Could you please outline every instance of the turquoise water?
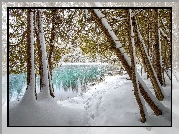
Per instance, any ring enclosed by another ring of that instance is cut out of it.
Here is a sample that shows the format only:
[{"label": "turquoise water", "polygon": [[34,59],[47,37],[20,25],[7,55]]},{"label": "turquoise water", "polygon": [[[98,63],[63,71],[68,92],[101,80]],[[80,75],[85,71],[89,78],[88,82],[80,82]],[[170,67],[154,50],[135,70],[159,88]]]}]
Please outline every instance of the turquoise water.
[{"label": "turquoise water", "polygon": [[[78,86],[80,81],[80,85],[84,85],[88,83],[93,82],[101,75],[109,71],[110,71],[110,67],[106,65],[64,65],[66,66],[62,66],[59,68],[54,69],[52,73],[52,82],[55,88],[55,90],[60,90],[61,88],[59,87],[63,86],[63,90],[68,91],[69,88],[73,89],[78,90]],[[9,76],[9,96],[11,101],[12,99],[13,98],[17,98],[22,97],[25,91],[26,85],[26,74],[12,74],[10,75]],[[40,79],[38,75],[36,78],[36,83],[38,88],[40,84]]]},{"label": "turquoise water", "polygon": [[18,97],[23,95],[22,90],[22,89],[26,84],[26,74],[22,73],[24,74],[13,74],[9,75],[9,97],[11,101],[12,97],[17,97],[18,99]]}]

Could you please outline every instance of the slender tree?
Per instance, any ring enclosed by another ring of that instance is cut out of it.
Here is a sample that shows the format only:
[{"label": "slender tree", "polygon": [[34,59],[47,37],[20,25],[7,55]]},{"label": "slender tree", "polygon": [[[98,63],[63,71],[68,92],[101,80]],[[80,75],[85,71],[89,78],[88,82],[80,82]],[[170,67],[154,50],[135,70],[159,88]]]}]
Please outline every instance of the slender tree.
[{"label": "slender tree", "polygon": [[154,17],[153,21],[152,26],[154,38],[153,50],[152,61],[154,69],[157,75],[157,77],[161,85],[163,85],[162,74],[161,70],[162,70],[161,66],[160,57],[159,40],[159,33],[158,28],[159,30],[158,23],[158,9],[153,9],[152,11],[153,19]]},{"label": "slender tree", "polygon": [[129,32],[128,30],[129,36],[128,35],[129,39],[129,46],[130,52],[131,64],[132,80],[133,85],[134,89],[134,94],[137,102],[139,106],[140,112],[142,118],[141,120],[143,124],[144,122],[145,124],[146,120],[145,114],[148,114],[144,112],[145,104],[143,106],[142,101],[143,101],[141,95],[140,97],[140,92],[138,82],[138,80],[136,76],[136,63],[135,58],[136,58],[135,54],[134,41],[134,35],[132,22],[131,13],[131,9],[128,10],[127,20],[129,28]]},{"label": "slender tree", "polygon": [[42,57],[40,57],[42,64],[42,89],[38,96],[38,97],[41,96],[40,98],[43,99],[48,99],[49,97],[49,91],[51,95],[51,91],[48,90],[50,90],[49,87],[50,79],[47,78],[49,78],[48,75],[49,75],[48,64],[46,49],[46,47],[44,35],[42,16],[43,14],[41,10],[38,11],[39,16],[38,27],[39,25],[38,30],[39,28],[39,33],[38,37],[39,35],[40,45],[40,50],[42,54]]},{"label": "slender tree", "polygon": [[[51,13],[52,15],[52,27],[51,31],[50,46],[50,51],[48,59],[49,65],[49,73],[50,71],[49,75],[49,79],[53,78],[50,76],[52,76],[53,62],[53,58],[52,60],[53,57],[54,47],[55,33],[56,35],[55,28],[55,24],[56,20],[57,16],[56,18],[58,11],[57,9],[52,9]],[[52,95],[52,90],[54,93],[54,89],[52,84],[50,83],[49,82],[49,87]]]},{"label": "slender tree", "polygon": [[27,48],[26,46],[27,56],[27,85],[29,85],[30,81],[30,74],[31,70],[30,72],[31,68],[30,55],[30,49],[31,41],[30,43],[31,40],[30,35],[31,37],[31,32],[30,27],[31,29],[30,22],[30,14],[31,10],[29,9],[27,12],[27,46],[26,44]]},{"label": "slender tree", "polygon": [[[34,15],[31,9],[28,9],[27,14],[27,45],[29,50],[27,50],[28,56],[28,60],[27,62],[29,66],[27,72],[27,86],[26,91],[22,99],[21,103],[23,103],[26,99],[28,102],[33,102],[35,97],[35,76],[34,59],[34,32],[33,19],[33,15]],[[33,103],[29,103],[31,104]]]}]

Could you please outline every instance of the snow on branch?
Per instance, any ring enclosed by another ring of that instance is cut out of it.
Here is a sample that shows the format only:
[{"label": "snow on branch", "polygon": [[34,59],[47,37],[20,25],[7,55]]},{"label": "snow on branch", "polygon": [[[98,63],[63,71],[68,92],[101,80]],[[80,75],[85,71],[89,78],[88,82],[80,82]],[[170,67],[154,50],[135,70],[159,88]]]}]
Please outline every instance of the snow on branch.
[{"label": "snow on branch", "polygon": [[31,78],[30,77],[31,81],[30,79],[31,89],[33,89],[35,88],[35,74],[34,59],[34,35],[33,28],[34,30],[33,21],[33,12],[30,12],[30,25],[31,35],[30,33],[31,41],[31,51],[30,49],[31,53],[31,58],[30,56],[31,60],[31,74],[30,76]]},{"label": "snow on branch", "polygon": [[112,18],[113,18],[119,21],[126,20],[126,18],[118,17],[113,16]]},{"label": "snow on branch", "polygon": [[164,32],[161,28],[159,28],[161,32],[163,35],[164,36],[165,36],[168,42],[172,41],[170,39]]},{"label": "snow on branch", "polygon": [[[126,18],[117,17],[113,16],[112,18],[119,20],[117,21],[126,20]],[[103,7],[103,5],[99,2],[94,2],[97,7]]]},{"label": "snow on branch", "polygon": [[155,105],[156,105],[160,108],[158,109],[161,109],[163,113],[164,112],[168,109],[158,100],[148,88],[143,80],[140,76],[139,73],[136,73],[136,75],[138,78],[138,79],[140,82],[142,86],[152,100],[154,101]]},{"label": "snow on branch", "polygon": [[168,32],[169,34],[169,29],[165,26],[164,21],[162,18],[161,21],[167,33]]},{"label": "snow on branch", "polygon": [[124,53],[124,57],[127,62],[129,66],[131,66],[130,57],[129,58],[122,47],[122,44],[120,43],[118,38],[107,21],[104,14],[101,13],[99,9],[94,9],[94,11],[99,18],[101,18],[102,22],[102,23],[104,26],[108,31],[108,32],[112,38],[116,45],[116,49],[117,47],[119,49],[121,53]]}]

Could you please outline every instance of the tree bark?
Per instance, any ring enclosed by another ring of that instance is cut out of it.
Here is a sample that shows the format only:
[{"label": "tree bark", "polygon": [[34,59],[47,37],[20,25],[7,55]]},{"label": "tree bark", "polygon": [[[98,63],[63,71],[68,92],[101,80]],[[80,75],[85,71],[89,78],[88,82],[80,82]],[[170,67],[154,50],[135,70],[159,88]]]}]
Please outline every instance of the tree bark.
[{"label": "tree bark", "polygon": [[42,73],[42,59],[41,61],[42,57],[42,54],[40,46],[40,41],[39,36],[40,30],[39,32],[40,25],[39,21],[40,23],[39,17],[40,19],[39,10],[37,10],[37,13],[36,20],[38,31],[36,28],[36,40],[38,49],[39,61],[39,68],[40,82],[40,92],[42,89],[42,76],[43,78]]},{"label": "tree bark", "polygon": [[[51,32],[50,45],[50,49],[49,53],[50,51],[48,59],[49,65],[49,69],[50,75],[49,76],[49,80],[52,81],[51,77],[52,78],[53,63],[53,58],[52,60],[54,49],[54,45],[55,33],[55,29],[56,15],[58,11],[57,9],[52,9],[52,27]],[[53,85],[50,83],[49,84],[50,91],[52,96],[55,96],[53,95],[52,95],[54,91]]]},{"label": "tree bark", "polygon": [[53,62],[52,59],[53,56],[54,46],[55,33],[55,29],[56,15],[58,10],[57,9],[53,9],[52,12],[52,27],[51,31],[50,46],[50,51],[48,59],[49,65],[49,70],[52,77]]},{"label": "tree bark", "polygon": [[160,57],[159,42],[159,36],[158,27],[159,29],[158,24],[158,9],[154,9],[152,10],[154,21],[152,25],[153,32],[154,36],[154,41],[155,43],[153,45],[153,50],[152,61],[154,69],[157,75],[157,77],[161,85],[163,85],[162,74],[161,70]]},{"label": "tree bark", "polygon": [[31,40],[30,35],[31,35],[30,26],[30,15],[31,9],[28,9],[27,14],[27,45],[26,49],[27,55],[27,85],[31,84],[30,83],[30,78],[31,68],[30,53]]},{"label": "tree bark", "polygon": [[137,102],[139,106],[141,117],[142,118],[141,121],[143,123],[147,122],[146,121],[146,119],[144,110],[145,104],[143,107],[143,105],[141,101],[142,98],[140,98],[139,93],[139,88],[136,78],[136,66],[135,59],[133,58],[137,58],[135,56],[135,52],[133,46],[134,48],[134,39],[132,39],[133,37],[131,36],[134,36],[131,19],[130,11],[131,9],[128,10],[127,20],[129,29],[128,32],[129,44],[129,48],[131,60],[131,67],[132,71],[131,69],[132,75],[132,81],[134,89],[134,94]]}]

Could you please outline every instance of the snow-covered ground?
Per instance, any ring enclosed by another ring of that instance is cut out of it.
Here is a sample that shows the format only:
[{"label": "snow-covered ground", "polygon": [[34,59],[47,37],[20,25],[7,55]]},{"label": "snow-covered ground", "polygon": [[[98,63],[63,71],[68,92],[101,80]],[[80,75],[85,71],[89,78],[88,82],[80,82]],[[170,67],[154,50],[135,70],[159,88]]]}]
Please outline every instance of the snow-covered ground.
[{"label": "snow-covered ground", "polygon": [[[140,116],[137,103],[135,99],[135,97],[132,90],[133,90],[132,82],[130,80],[126,80],[127,76],[112,76],[114,77],[109,77],[104,81],[106,82],[101,83],[98,85],[93,86],[88,92],[81,95],[65,101],[61,101],[57,103],[60,104],[60,105],[73,108],[74,107],[83,109],[83,106],[86,110],[86,115],[89,117],[88,124],[92,126],[149,126],[147,125],[153,126],[162,125],[166,126],[170,126],[171,122],[170,121],[171,116],[170,114],[157,117],[156,117],[150,109],[146,106],[149,110],[149,113],[150,117],[147,123],[144,124],[140,122]],[[168,100],[165,100],[167,107],[171,108],[170,107],[171,99],[168,98]],[[161,124],[160,120],[163,120],[163,123]]]},{"label": "snow-covered ground", "polygon": [[[111,76],[106,78],[105,81],[94,86],[86,93],[80,94],[76,97],[63,101],[58,101],[56,104],[54,101],[50,101],[47,103],[44,101],[38,101],[33,104],[29,106],[25,104],[19,104],[16,102],[10,102],[10,125],[14,125],[17,126],[22,125],[43,126],[66,126],[83,126],[87,125],[96,126],[136,126],[170,126],[171,123],[170,118],[170,114],[164,114],[160,116],[156,117],[147,105],[146,105],[149,116],[148,121],[144,124],[139,121],[140,117],[137,103],[133,94],[133,89],[132,84],[130,80],[126,80],[127,75],[123,76]],[[7,123],[6,106],[3,106],[3,134],[7,134],[16,133],[20,134],[26,131],[26,133],[46,133],[47,131],[55,134],[59,131],[66,133],[84,133],[88,134],[99,133],[109,133],[114,134],[119,132],[119,131],[125,134],[137,132],[138,134],[143,133],[170,133],[175,134],[179,129],[178,125],[179,123],[179,109],[177,105],[179,97],[178,83],[174,79],[173,84],[173,91],[172,104],[173,108],[172,117],[173,117],[172,124],[173,128],[158,128],[154,127],[151,131],[146,130],[146,128],[94,128],[73,128],[68,129],[62,128],[44,128],[40,129],[40,130],[36,128],[29,132],[30,128],[16,129],[18,128],[6,128]],[[170,95],[171,91],[170,84],[169,80],[167,80],[167,86],[163,89],[168,97],[169,98],[165,98],[162,102],[166,107],[170,108]],[[150,89],[150,83],[145,80]],[[146,78],[145,74],[143,77]]]}]

